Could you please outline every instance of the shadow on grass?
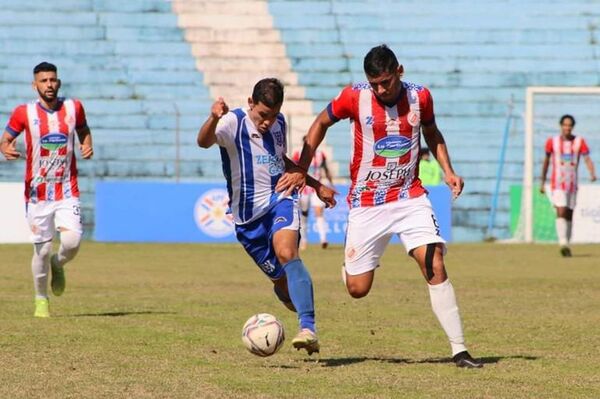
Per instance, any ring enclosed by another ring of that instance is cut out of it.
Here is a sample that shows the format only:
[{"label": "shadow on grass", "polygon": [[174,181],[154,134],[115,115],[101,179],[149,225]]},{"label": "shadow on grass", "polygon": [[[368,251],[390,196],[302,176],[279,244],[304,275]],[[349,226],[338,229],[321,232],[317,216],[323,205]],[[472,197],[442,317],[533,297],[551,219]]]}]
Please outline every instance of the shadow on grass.
[{"label": "shadow on grass", "polygon": [[[319,363],[325,367],[337,367],[369,361],[398,364],[430,364],[453,363],[452,358],[433,358],[419,359],[397,358],[373,357],[350,357],[346,358],[320,358]],[[500,362],[500,361],[512,359],[533,360],[538,360],[540,357],[521,355],[515,355],[513,356],[496,356],[478,357],[477,359],[486,364],[495,364]],[[305,362],[310,362],[310,359],[306,359]]]},{"label": "shadow on grass", "polygon": [[92,313],[88,313],[71,315],[63,316],[64,317],[120,317],[134,315],[146,315],[150,314],[154,315],[171,314],[175,314],[175,312],[155,311],[124,311],[120,312],[112,312]]}]

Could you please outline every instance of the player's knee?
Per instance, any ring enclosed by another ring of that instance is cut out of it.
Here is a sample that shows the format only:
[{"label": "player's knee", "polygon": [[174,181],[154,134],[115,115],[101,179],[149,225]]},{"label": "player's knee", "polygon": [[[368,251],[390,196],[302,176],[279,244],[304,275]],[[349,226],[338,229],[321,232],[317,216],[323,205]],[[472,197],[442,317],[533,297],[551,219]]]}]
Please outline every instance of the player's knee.
[{"label": "player's knee", "polygon": [[81,241],[82,235],[76,231],[66,230],[61,232],[60,236],[61,240],[61,246],[64,252],[68,252],[71,256],[75,256],[79,248]]},{"label": "player's knee", "polygon": [[295,249],[291,248],[281,248],[283,249],[279,249],[277,253],[277,257],[279,261],[282,265],[284,265],[288,263],[294,259],[298,257],[297,252]]},{"label": "player's knee", "polygon": [[346,285],[348,293],[354,298],[361,298],[367,296],[370,290],[370,287],[365,287],[364,285],[353,283],[348,283],[348,281]]}]

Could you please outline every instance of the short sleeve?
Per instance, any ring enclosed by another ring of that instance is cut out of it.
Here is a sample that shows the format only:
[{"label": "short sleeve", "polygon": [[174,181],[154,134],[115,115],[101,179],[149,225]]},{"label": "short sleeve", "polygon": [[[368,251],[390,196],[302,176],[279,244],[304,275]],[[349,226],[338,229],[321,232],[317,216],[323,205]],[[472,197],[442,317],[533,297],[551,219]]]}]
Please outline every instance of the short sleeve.
[{"label": "short sleeve", "polygon": [[16,107],[11,115],[8,123],[5,129],[11,136],[16,137],[26,128],[27,124],[27,109],[26,105],[20,105]]},{"label": "short sleeve", "polygon": [[548,155],[552,154],[553,150],[553,145],[552,138],[548,138],[545,145],[545,153]]},{"label": "short sleeve", "polygon": [[217,143],[219,146],[226,147],[233,143],[235,139],[237,124],[237,116],[233,112],[229,112],[221,118],[218,123],[216,128],[215,133],[217,139]]},{"label": "short sleeve", "polygon": [[432,96],[430,92],[427,88],[423,87],[421,91],[419,92],[420,112],[421,123],[426,126],[430,125],[435,122],[434,108],[433,104],[433,100]]},{"label": "short sleeve", "polygon": [[589,155],[590,151],[586,141],[582,137],[581,141],[580,154],[585,156]]},{"label": "short sleeve", "polygon": [[341,91],[327,106],[327,110],[329,117],[332,121],[336,122],[342,119],[351,118],[353,114],[353,105],[358,92],[358,90],[354,90],[350,85]]},{"label": "short sleeve", "polygon": [[87,127],[87,122],[84,108],[82,104],[79,100],[74,100],[75,112],[76,124],[76,128],[79,129],[86,127]]}]

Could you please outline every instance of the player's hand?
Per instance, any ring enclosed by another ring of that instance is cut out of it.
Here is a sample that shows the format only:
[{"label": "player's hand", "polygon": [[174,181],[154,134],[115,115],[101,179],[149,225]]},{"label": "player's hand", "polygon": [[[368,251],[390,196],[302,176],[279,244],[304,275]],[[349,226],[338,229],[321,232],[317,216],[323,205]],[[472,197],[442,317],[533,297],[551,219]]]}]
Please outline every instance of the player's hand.
[{"label": "player's hand", "polygon": [[284,196],[290,196],[294,190],[302,191],[306,184],[306,172],[299,167],[295,167],[287,170],[282,176],[279,180],[275,188],[275,192],[284,192]]},{"label": "player's hand", "polygon": [[332,208],[336,206],[337,202],[335,197],[338,193],[335,189],[326,185],[321,184],[316,191],[317,195],[321,201],[325,203],[326,208]]},{"label": "player's hand", "polygon": [[15,160],[21,157],[21,155],[19,151],[17,151],[16,146],[16,140],[14,140],[6,146],[3,152],[3,154],[6,160]]},{"label": "player's hand", "polygon": [[446,175],[445,180],[446,184],[450,187],[451,191],[452,191],[453,199],[455,199],[462,193],[464,185],[464,180],[460,176],[453,174],[448,174],[450,175]]},{"label": "player's hand", "polygon": [[229,112],[229,108],[222,97],[218,97],[217,101],[212,105],[211,110],[211,114],[214,118],[219,119],[223,116]]},{"label": "player's hand", "polygon": [[84,144],[80,145],[80,150],[83,159],[91,159],[93,155],[93,147],[90,145],[89,145]]}]

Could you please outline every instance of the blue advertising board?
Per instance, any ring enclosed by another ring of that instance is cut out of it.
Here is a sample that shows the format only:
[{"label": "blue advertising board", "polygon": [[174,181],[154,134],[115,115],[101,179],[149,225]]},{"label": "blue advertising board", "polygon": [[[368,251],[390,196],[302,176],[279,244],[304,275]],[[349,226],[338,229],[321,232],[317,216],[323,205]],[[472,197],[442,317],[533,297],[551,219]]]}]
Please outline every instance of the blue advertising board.
[{"label": "blue advertising board", "polygon": [[[233,222],[228,210],[228,198],[224,183],[157,183],[135,182],[100,182],[96,184],[95,237],[96,241],[115,242],[202,242],[206,243],[227,242],[236,242]],[[344,239],[348,209],[345,198],[348,189],[348,185],[335,185],[339,193],[338,204],[335,208],[324,210],[328,228],[327,238],[329,243],[343,243]],[[449,242],[451,238],[451,194],[446,186],[427,187],[439,224],[442,237]],[[309,242],[318,242],[318,235],[311,211],[307,225]]]}]

